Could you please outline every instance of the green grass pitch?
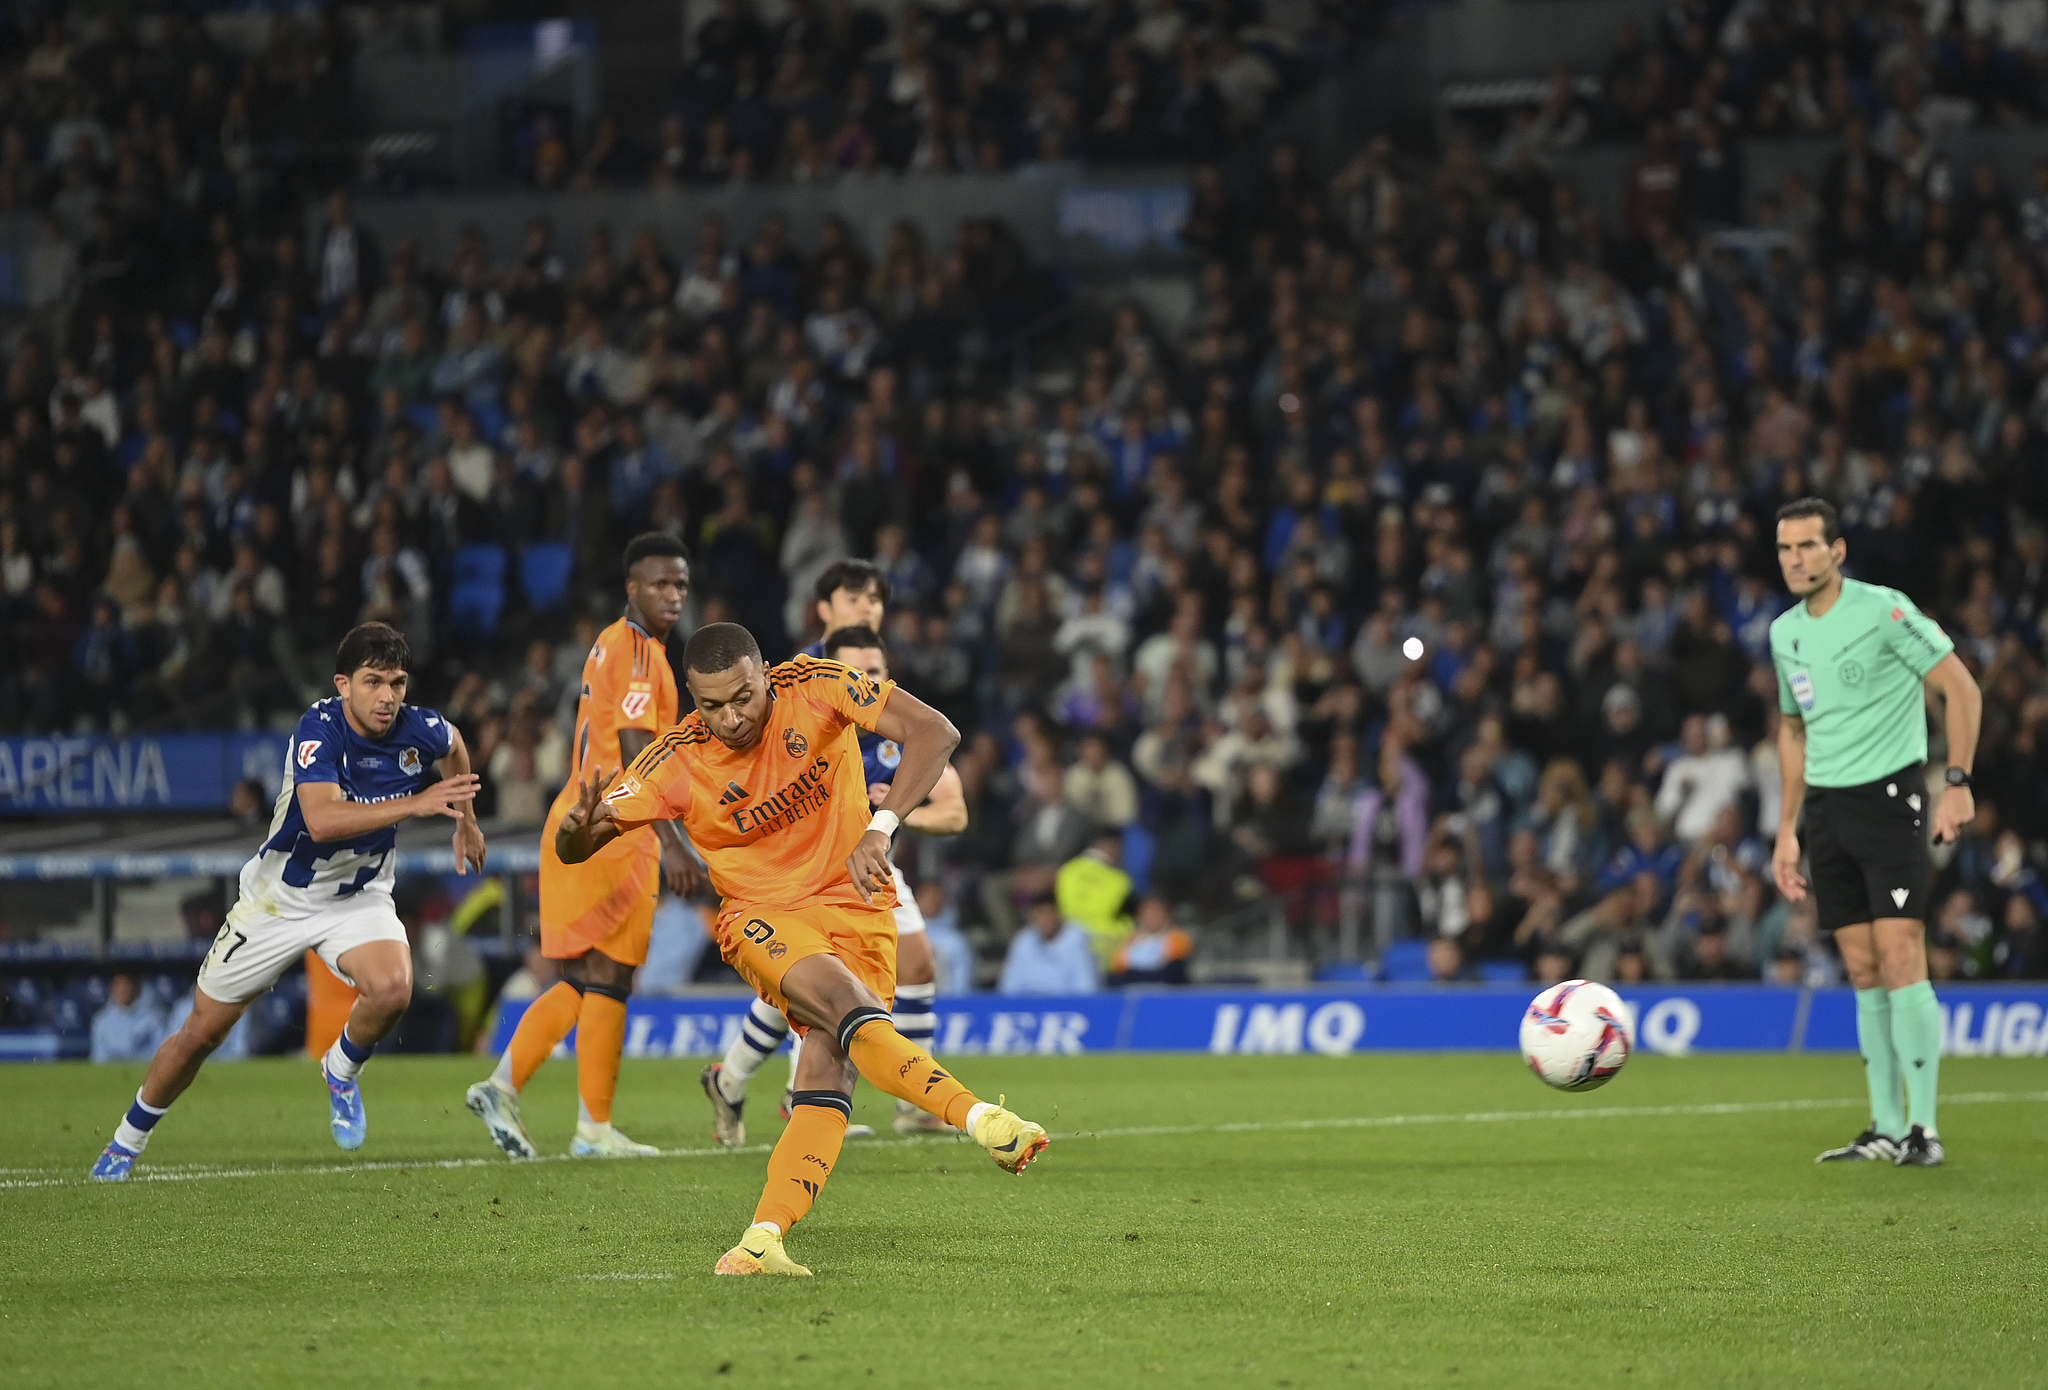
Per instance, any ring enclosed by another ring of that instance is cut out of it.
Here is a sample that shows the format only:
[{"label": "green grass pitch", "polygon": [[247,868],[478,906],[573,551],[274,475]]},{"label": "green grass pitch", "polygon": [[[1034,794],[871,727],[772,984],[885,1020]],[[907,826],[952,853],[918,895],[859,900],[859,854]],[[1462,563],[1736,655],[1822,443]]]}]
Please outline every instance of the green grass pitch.
[{"label": "green grass pitch", "polygon": [[[301,1060],[212,1067],[160,1126],[143,1169],[177,1179],[101,1187],[80,1181],[138,1082],[140,1068],[67,1065],[0,1070],[0,1381],[10,1386],[821,1386],[1714,1386],[2001,1387],[2048,1383],[2048,1060],[1971,1058],[1944,1064],[1946,1168],[1815,1167],[1812,1155],[1862,1126],[1854,1057],[1639,1057],[1614,1084],[1589,1096],[1548,1093],[1505,1055],[1341,1057],[960,1058],[962,1079],[1050,1126],[1058,1140],[1021,1180],[952,1140],[850,1142],[820,1207],[789,1242],[815,1280],[715,1279],[710,1267],[746,1226],[763,1177],[765,1150],[712,1151],[693,1062],[627,1062],[616,1116],[634,1138],[690,1152],[641,1161],[496,1161],[460,1096],[486,1068],[473,1058],[379,1058],[364,1074],[371,1139],[354,1158],[332,1148],[318,1075]],[[553,1062],[529,1090],[525,1112],[544,1149],[565,1150],[574,1116],[573,1066]],[[762,1074],[752,1139],[772,1141],[780,1060]],[[887,1129],[887,1101],[863,1087],[857,1116]]]}]

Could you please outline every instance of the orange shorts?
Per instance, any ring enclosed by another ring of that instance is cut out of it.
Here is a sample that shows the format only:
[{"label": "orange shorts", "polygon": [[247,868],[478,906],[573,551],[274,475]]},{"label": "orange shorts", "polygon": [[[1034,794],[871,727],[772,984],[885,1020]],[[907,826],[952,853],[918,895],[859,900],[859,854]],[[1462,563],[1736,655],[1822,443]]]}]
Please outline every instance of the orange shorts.
[{"label": "orange shorts", "polygon": [[623,964],[638,966],[646,962],[659,887],[658,860],[650,867],[633,866],[624,874],[596,861],[578,867],[543,862],[541,877],[541,944],[544,957],[570,960],[594,949]]},{"label": "orange shorts", "polygon": [[[780,987],[788,970],[802,960],[819,954],[831,954],[880,997],[885,1007],[891,1007],[896,981],[896,933],[893,909],[834,905],[770,908],[728,903],[713,929],[723,958],[741,974],[765,1002],[789,1016],[790,1006]],[[801,1033],[807,1025],[792,1021]]]}]

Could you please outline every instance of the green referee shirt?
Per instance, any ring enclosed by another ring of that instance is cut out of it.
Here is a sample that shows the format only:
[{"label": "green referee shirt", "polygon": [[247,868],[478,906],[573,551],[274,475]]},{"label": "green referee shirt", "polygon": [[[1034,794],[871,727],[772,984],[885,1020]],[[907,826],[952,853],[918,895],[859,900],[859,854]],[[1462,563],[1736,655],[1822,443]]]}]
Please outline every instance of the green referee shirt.
[{"label": "green referee shirt", "polygon": [[1953,642],[1900,591],[1845,578],[1840,596],[1823,617],[1813,618],[1802,600],[1771,623],[1770,643],[1778,680],[1781,711],[1802,718],[1806,731],[1806,783],[1819,788],[1863,785],[1927,759],[1927,738],[1923,686],[1925,675],[1953,649]]}]

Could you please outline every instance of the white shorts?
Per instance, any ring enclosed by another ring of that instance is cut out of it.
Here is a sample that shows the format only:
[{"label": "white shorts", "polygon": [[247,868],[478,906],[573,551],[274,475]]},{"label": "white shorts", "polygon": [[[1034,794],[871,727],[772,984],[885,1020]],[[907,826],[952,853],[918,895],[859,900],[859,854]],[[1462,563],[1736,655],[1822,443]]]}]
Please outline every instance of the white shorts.
[{"label": "white shorts", "polygon": [[308,949],[315,950],[326,965],[351,986],[355,983],[341,968],[339,956],[363,944],[380,941],[408,941],[388,893],[366,891],[305,917],[288,918],[268,916],[249,898],[240,899],[230,911],[200,969],[196,985],[211,998],[226,1004],[242,1004],[265,992]]},{"label": "white shorts", "polygon": [[926,921],[900,869],[892,862],[891,866],[899,904],[894,911],[896,926],[899,937],[914,934],[920,934],[926,932]]}]

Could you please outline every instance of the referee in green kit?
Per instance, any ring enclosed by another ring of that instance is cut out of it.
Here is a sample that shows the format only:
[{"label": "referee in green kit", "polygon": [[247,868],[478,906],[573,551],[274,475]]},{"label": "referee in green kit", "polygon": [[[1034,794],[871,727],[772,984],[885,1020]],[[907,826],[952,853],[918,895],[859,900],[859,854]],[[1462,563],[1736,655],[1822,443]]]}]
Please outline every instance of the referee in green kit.
[{"label": "referee in green kit", "polygon": [[1832,932],[1856,994],[1857,1031],[1871,1102],[1872,1122],[1853,1143],[1820,1154],[1818,1161],[1887,1160],[1899,1165],[1936,1166],[1945,1160],[1935,1121],[1942,1019],[1928,976],[1924,929],[1933,870],[1925,823],[1926,687],[1944,697],[1949,761],[1944,788],[1933,808],[1933,837],[1948,842],[1975,816],[1969,775],[1979,733],[1982,695],[1943,631],[1899,591],[1843,577],[1846,548],[1833,505],[1812,497],[1791,503],[1776,513],[1776,548],[1786,584],[1797,601],[1769,629],[1782,713],[1778,741],[1784,798],[1772,864],[1776,884],[1790,901],[1802,901],[1810,885],[1799,871],[1801,809],[1819,927]]}]

